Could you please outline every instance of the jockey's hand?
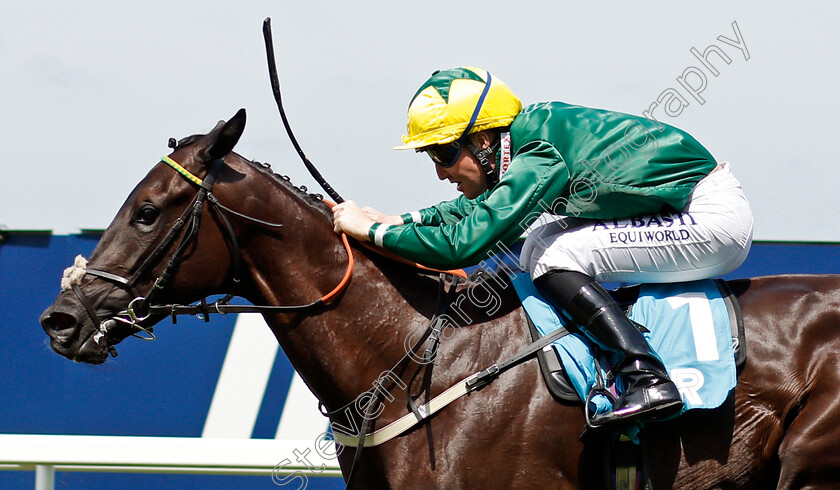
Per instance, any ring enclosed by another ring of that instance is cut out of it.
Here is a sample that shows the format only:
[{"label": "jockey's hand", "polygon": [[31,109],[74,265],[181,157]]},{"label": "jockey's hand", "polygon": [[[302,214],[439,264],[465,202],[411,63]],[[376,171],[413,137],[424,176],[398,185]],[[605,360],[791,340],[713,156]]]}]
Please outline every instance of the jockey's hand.
[{"label": "jockey's hand", "polygon": [[346,202],[334,206],[332,210],[334,215],[334,230],[338,233],[343,232],[361,241],[369,241],[368,231],[375,222],[374,220],[362,211],[354,201],[344,201]]},{"label": "jockey's hand", "polygon": [[394,225],[400,225],[404,224],[403,220],[401,216],[391,215],[387,215],[373,208],[369,207],[365,207],[360,209],[363,213],[376,222],[385,224]]}]

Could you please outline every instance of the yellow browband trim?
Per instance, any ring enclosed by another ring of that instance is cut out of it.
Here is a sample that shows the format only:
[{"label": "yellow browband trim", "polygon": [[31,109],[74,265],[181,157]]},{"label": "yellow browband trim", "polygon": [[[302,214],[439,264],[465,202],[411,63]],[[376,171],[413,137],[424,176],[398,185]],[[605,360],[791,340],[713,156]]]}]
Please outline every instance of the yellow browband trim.
[{"label": "yellow browband trim", "polygon": [[202,186],[203,180],[197,177],[179,164],[167,156],[163,156],[160,161],[162,161],[170,166],[187,179],[196,184]]}]

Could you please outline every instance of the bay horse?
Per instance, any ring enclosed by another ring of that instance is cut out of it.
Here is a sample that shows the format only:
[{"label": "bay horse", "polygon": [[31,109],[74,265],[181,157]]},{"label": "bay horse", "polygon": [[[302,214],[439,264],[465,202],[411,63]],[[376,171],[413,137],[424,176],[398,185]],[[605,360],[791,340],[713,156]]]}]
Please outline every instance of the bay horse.
[{"label": "bay horse", "polygon": [[[183,166],[178,173],[165,163],[157,163],[130,194],[94,250],[86,267],[44,312],[40,320],[55,352],[77,361],[102,364],[117,343],[141,329],[148,331],[167,315],[160,312],[124,319],[128,306],[141,292],[158,304],[190,304],[215,293],[240,296],[255,305],[306,305],[334,290],[346,273],[349,249],[357,264],[348,285],[330,300],[305,308],[263,314],[295,369],[327,410],[341,410],[406,355],[406,339],[423,332],[437,309],[438,278],[353,244],[347,250],[334,230],[328,206],[261,165],[232,152],[245,126],[244,110],[206,134],[182,139],[166,158]],[[728,284],[741,302],[749,354],[735,389],[720,409],[692,411],[674,420],[647,425],[643,433],[654,488],[835,488],[840,479],[840,276],[785,275],[732,281]],[[601,446],[597,439],[579,439],[585,421],[582,406],[553,399],[533,358],[505,372],[493,382],[458,399],[420,425],[386,443],[362,450],[355,467],[354,487],[367,488],[595,488],[602,487]],[[525,314],[512,288],[496,288],[498,301],[491,308],[467,285],[459,286],[452,301],[470,321],[449,330],[441,340],[433,368],[414,380],[414,367],[401,366],[372,428],[379,427],[407,414],[407,391],[435,396],[467,376],[510,357],[530,343]],[[228,213],[214,205],[200,206],[194,229],[176,233],[180,222],[191,220],[190,204],[210,179],[216,181],[207,201],[225,205]],[[337,457],[347,479],[356,448],[347,446]],[[170,236],[193,236],[179,243]]]}]

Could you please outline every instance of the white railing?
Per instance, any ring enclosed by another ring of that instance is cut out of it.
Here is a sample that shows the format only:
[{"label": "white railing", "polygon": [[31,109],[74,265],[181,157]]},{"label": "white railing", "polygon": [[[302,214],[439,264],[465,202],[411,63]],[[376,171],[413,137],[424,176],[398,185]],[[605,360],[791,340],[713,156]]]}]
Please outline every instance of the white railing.
[{"label": "white railing", "polygon": [[54,471],[154,473],[260,475],[280,477],[300,472],[308,476],[341,476],[336,459],[324,459],[310,440],[244,439],[162,437],[101,436],[0,434],[0,469],[35,471],[35,486],[37,490],[51,490],[54,486]]}]

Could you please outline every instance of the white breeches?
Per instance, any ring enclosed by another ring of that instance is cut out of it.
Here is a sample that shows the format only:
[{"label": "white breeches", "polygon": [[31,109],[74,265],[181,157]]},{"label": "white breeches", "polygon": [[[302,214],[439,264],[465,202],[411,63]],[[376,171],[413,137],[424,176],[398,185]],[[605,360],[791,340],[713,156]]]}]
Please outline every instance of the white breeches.
[{"label": "white breeches", "polygon": [[601,282],[677,282],[698,280],[725,274],[735,269],[745,260],[752,242],[753,216],[739,182],[732,174],[728,162],[722,162],[717,169],[700,181],[694,189],[686,206],[679,213],[651,215],[615,220],[596,220],[544,215],[533,225],[521,251],[521,264],[534,279],[552,270],[569,270],[582,272]]}]

